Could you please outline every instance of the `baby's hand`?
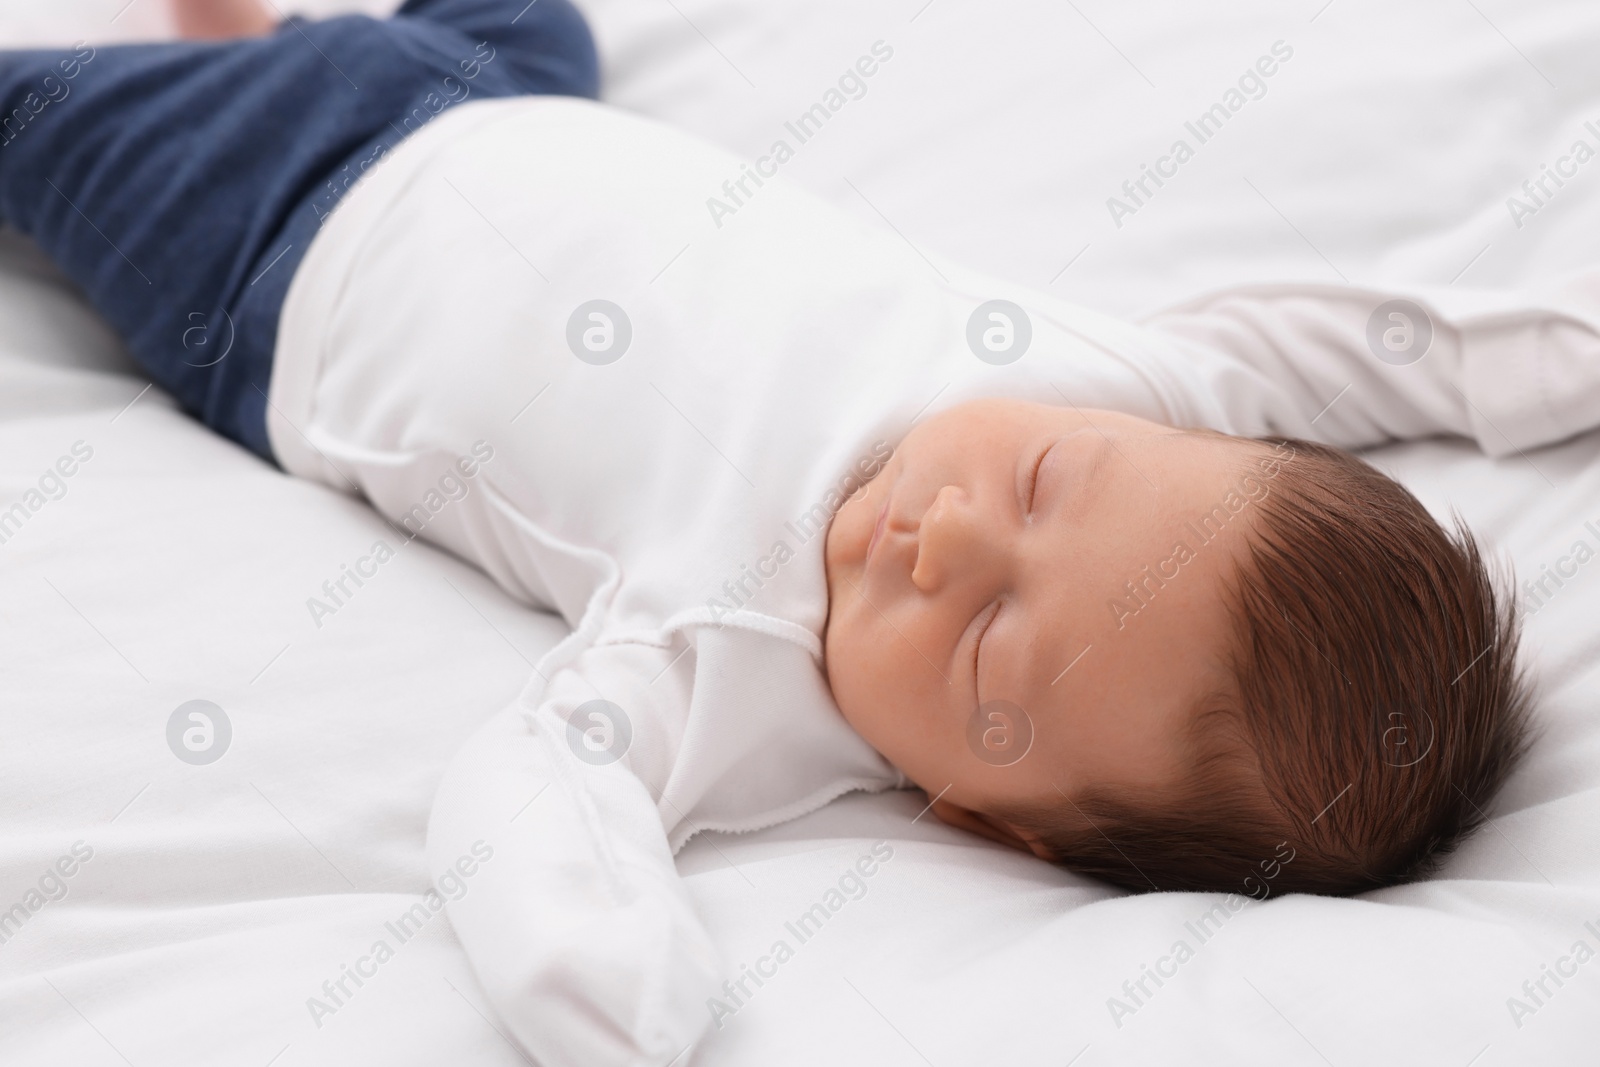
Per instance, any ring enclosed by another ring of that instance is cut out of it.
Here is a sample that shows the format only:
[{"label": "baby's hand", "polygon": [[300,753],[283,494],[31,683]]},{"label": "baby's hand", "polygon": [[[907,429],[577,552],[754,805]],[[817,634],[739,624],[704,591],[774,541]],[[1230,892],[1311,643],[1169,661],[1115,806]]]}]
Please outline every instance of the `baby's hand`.
[{"label": "baby's hand", "polygon": [[174,20],[181,37],[195,39],[220,39],[264,35],[273,31],[280,22],[277,13],[259,0],[169,0]]}]

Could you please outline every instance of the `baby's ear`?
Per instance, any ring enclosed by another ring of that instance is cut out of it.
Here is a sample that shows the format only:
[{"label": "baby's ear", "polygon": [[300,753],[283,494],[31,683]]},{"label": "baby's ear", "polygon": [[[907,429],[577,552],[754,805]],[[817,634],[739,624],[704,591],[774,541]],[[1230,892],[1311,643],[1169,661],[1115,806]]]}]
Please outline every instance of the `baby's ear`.
[{"label": "baby's ear", "polygon": [[1053,854],[1034,832],[1016,826],[1004,820],[967,809],[943,800],[933,801],[931,810],[941,821],[1036,856],[1041,859],[1053,862]]}]

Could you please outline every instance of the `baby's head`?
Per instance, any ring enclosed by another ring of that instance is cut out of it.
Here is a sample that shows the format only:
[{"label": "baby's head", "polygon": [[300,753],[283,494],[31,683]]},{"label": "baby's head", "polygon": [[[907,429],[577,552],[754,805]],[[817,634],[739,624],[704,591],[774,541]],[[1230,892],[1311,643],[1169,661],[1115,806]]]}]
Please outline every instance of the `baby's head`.
[{"label": "baby's head", "polygon": [[994,400],[964,404],[918,423],[877,476],[842,506],[826,536],[830,607],[824,657],[834,697],[854,729],[932,797],[939,818],[1132,889],[1350,893],[1415,878],[1473,828],[1526,745],[1529,694],[1516,665],[1517,627],[1465,529],[1450,537],[1407,490],[1355,457],[1319,444],[1182,431],[1113,412]]}]

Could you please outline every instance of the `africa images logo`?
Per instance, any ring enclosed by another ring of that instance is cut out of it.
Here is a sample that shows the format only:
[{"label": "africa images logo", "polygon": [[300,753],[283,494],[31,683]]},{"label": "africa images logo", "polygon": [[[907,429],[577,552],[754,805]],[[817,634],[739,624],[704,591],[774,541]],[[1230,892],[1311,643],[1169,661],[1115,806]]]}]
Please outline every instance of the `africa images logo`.
[{"label": "africa images logo", "polygon": [[201,766],[216,762],[225,754],[231,744],[232,734],[231,721],[223,708],[209,700],[195,699],[186,702],[174,710],[169,717],[166,728],[166,737],[169,748],[178,759],[192,765]]}]

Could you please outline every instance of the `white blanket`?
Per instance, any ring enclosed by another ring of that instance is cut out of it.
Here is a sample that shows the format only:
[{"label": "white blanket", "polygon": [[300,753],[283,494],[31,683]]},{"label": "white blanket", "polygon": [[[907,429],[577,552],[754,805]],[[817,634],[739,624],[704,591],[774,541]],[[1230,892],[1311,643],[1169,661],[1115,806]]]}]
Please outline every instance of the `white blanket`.
[{"label": "white blanket", "polygon": [[[430,907],[421,844],[428,804],[445,760],[475,726],[511,698],[557,629],[508,601],[477,573],[419,544],[406,548],[319,630],[304,601],[391,532],[357,503],[273,473],[179,417],[141,383],[69,293],[8,252],[0,436],[0,504],[22,496],[81,441],[94,453],[0,550],[7,741],[0,904],[41,901],[0,947],[0,1061],[22,1063],[522,1063],[496,1031],[446,922]],[[1157,14],[1096,6],[994,10],[951,4],[592,4],[614,101],[673,118],[753,159],[879,37],[895,43],[896,59],[785,171],[911,243],[1107,310],[1134,313],[1226,281],[1297,279],[1488,286],[1527,283],[1584,265],[1599,203],[1586,167],[1516,217],[1505,201],[1582,138],[1597,15],[1575,6],[1400,11],[1340,0],[1319,13],[1179,7]],[[733,979],[766,967],[789,924],[836,888],[847,901],[714,1031],[695,1063],[936,1062],[1580,1062],[1593,1043],[1600,967],[1574,945],[1599,946],[1600,865],[1594,841],[1600,745],[1591,660],[1600,641],[1590,559],[1573,545],[1599,546],[1600,442],[1592,439],[1490,462],[1460,444],[1425,443],[1379,455],[1442,514],[1453,506],[1527,575],[1558,570],[1565,584],[1526,617],[1544,734],[1487,828],[1431,882],[1347,902],[1290,898],[1221,918],[1214,898],[1178,895],[1131,899],[932,823],[911,794],[843,800],[804,820],[742,838],[697,838],[677,860]],[[1281,37],[1296,56],[1118,230],[1104,204]],[[133,32],[155,5],[141,0],[112,25],[118,3],[21,7],[0,22],[58,36]],[[193,698],[221,704],[234,727],[228,754],[211,766],[182,763],[167,746],[168,718]],[[1128,993],[1182,938],[1196,950],[1152,995]],[[870,878],[846,879],[879,839],[891,850]],[[471,876],[440,879],[445,893],[471,893]]]}]

